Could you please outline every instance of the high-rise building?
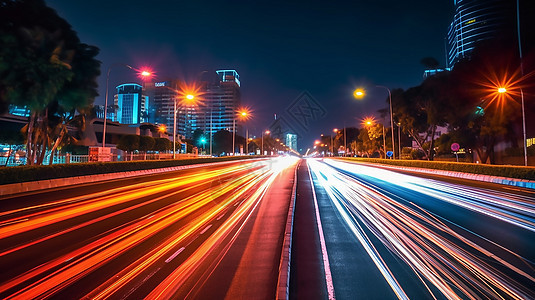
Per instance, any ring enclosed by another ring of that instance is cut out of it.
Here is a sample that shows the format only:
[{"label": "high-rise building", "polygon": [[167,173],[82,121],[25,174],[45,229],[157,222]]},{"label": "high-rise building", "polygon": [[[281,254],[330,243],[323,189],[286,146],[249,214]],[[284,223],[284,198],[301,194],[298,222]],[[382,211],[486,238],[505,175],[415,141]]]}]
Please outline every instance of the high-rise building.
[{"label": "high-rise building", "polygon": [[286,146],[287,146],[291,149],[297,151],[297,134],[287,133],[285,137],[285,142]]},{"label": "high-rise building", "polygon": [[455,63],[464,58],[469,56],[478,42],[494,38],[502,34],[515,34],[514,26],[515,6],[515,1],[511,0],[454,0],[455,10],[455,14],[453,20],[448,29],[447,40],[447,67],[453,67]]},{"label": "high-rise building", "polygon": [[241,99],[239,74],[234,70],[217,70],[218,80],[215,82],[204,82],[204,87],[202,92],[203,104],[198,112],[198,126],[206,132],[212,134],[220,130],[227,130],[232,132],[238,124],[234,124],[236,117],[236,112],[240,104]]},{"label": "high-rise building", "polygon": [[122,84],[116,87],[117,93],[114,97],[114,103],[117,109],[117,122],[124,124],[139,124],[147,121],[147,117],[148,97],[143,94],[142,86],[134,83],[129,83],[125,84]]},{"label": "high-rise building", "polygon": [[168,132],[173,133],[174,113],[174,102],[177,98],[177,92],[179,88],[179,80],[166,80],[168,81],[152,82],[148,82],[144,84],[144,94],[146,94],[150,100],[150,103],[147,114],[149,123],[160,124],[164,124],[166,127]]},{"label": "high-rise building", "polygon": [[191,103],[185,100],[179,98],[185,97],[187,93],[184,89],[184,83],[178,80],[171,80],[159,82],[146,83],[144,86],[144,92],[152,100],[148,110],[149,122],[159,124],[165,124],[168,129],[168,132],[172,132],[174,120],[174,101],[177,101],[177,114],[176,118],[177,134],[188,138],[192,138],[194,130],[200,129],[209,136],[214,133],[220,130],[228,130],[232,132],[234,128],[234,121],[236,117],[236,111],[240,103],[240,81],[239,74],[234,70],[218,70],[214,79],[205,80],[199,84],[200,88]]}]

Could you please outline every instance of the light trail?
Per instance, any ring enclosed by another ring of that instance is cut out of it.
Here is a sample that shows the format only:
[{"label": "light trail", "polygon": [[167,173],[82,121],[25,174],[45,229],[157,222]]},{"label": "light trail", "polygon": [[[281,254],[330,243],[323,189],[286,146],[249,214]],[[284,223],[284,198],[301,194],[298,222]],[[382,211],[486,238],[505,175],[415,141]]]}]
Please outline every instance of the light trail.
[{"label": "light trail", "polygon": [[[21,235],[32,235],[31,240],[15,245],[1,244],[0,258],[7,261],[25,251],[38,247],[46,241],[54,241],[88,227],[103,226],[103,222],[137,212],[136,217],[127,220],[118,225],[110,225],[81,246],[67,251],[60,251],[57,256],[5,281],[0,284],[0,299],[31,299],[51,297],[86,276],[143,245],[151,247],[142,254],[132,257],[132,261],[118,272],[106,275],[86,297],[93,299],[101,299],[129,294],[160,270],[164,264],[174,263],[188,245],[202,233],[205,240],[198,251],[179,266],[189,268],[188,274],[206,258],[198,252],[209,252],[229,234],[259,202],[263,192],[268,188],[280,171],[295,164],[296,160],[282,158],[274,161],[266,160],[223,166],[214,166],[205,172],[146,182],[38,205],[0,212],[0,242]],[[146,243],[162,232],[167,236],[156,243]],[[214,229],[213,222],[221,219],[224,214],[228,219],[220,220],[223,224]],[[81,218],[89,213],[95,214],[95,218],[89,220]],[[156,205],[160,208],[148,210],[149,205]],[[43,228],[51,228],[51,232],[43,233]],[[212,182],[217,182],[216,186],[205,187]]]},{"label": "light trail", "polygon": [[485,298],[498,299],[526,299],[534,297],[535,275],[533,263],[505,245],[492,242],[492,239],[478,234],[422,208],[398,193],[394,195],[372,183],[376,180],[380,182],[389,182],[397,191],[401,188],[413,197],[424,197],[453,205],[461,210],[467,210],[495,220],[495,222],[504,222],[531,233],[534,229],[534,200],[509,193],[497,193],[487,189],[464,186],[420,178],[372,167],[330,160],[323,163],[309,158],[308,163],[319,185],[323,187],[336,208],[398,297],[404,300],[403,288],[399,285],[395,275],[384,262],[378,249],[366,235],[365,229],[375,236],[385,248],[397,256],[412,270],[433,298],[438,298],[437,291],[447,298],[456,299],[466,298],[473,299]]}]

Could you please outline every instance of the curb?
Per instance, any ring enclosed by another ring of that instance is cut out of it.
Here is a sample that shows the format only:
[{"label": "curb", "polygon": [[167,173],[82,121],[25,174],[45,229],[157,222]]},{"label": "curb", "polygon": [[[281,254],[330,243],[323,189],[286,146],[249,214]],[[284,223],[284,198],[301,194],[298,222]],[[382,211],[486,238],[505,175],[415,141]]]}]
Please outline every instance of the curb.
[{"label": "curb", "polygon": [[[158,174],[186,169],[197,168],[212,165],[235,163],[242,160],[231,160],[233,161],[216,162],[169,167],[156,169],[150,169],[133,171],[110,173],[81,176],[34,181],[19,183],[0,185],[0,196],[7,196],[26,192],[30,192],[43,190],[53,188],[103,181],[146,175]],[[264,158],[260,158],[258,159],[249,159],[246,161],[256,161]]]},{"label": "curb", "polygon": [[[358,164],[375,165],[379,165],[384,168],[394,170],[403,170],[422,173],[434,174],[451,177],[456,177],[460,178],[486,182],[519,187],[531,189],[535,189],[535,181],[528,180],[524,179],[501,177],[497,176],[468,173],[453,171],[448,171],[433,169],[410,167],[395,166],[382,164],[366,163],[358,162]],[[352,162],[347,160],[347,162]]]},{"label": "curb", "polygon": [[292,237],[293,233],[294,211],[295,204],[296,198],[297,176],[297,170],[301,162],[295,168],[293,189],[289,207],[285,230],[284,235],[281,258],[279,266],[279,274],[277,284],[277,290],[276,299],[289,299],[289,287],[290,273],[291,253]]}]

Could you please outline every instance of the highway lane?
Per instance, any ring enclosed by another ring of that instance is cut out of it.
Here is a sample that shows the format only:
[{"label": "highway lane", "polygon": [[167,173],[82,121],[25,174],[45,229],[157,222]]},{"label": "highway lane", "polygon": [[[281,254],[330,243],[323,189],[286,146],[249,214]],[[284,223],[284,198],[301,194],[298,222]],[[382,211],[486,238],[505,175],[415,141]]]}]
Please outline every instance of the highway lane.
[{"label": "highway lane", "polygon": [[[0,221],[0,299],[67,298],[133,298],[162,299],[188,295],[203,288],[192,282],[191,278],[200,278],[223,257],[243,230],[255,222],[253,215],[262,205],[267,190],[285,173],[294,168],[297,160],[289,158],[235,162],[153,176],[31,194],[1,200]],[[275,200],[286,199],[286,211],[290,195],[279,195]],[[246,249],[232,251],[235,255],[247,253]],[[229,287],[203,286],[210,290]],[[226,274],[231,278],[235,274]]]},{"label": "highway lane", "polygon": [[477,183],[467,184],[420,177],[359,164],[330,160],[321,161],[309,159],[308,163],[314,183],[325,237],[336,298],[343,299],[361,298],[372,299],[398,298],[402,299],[481,298],[526,299],[535,297],[535,209],[535,194],[532,190]]}]

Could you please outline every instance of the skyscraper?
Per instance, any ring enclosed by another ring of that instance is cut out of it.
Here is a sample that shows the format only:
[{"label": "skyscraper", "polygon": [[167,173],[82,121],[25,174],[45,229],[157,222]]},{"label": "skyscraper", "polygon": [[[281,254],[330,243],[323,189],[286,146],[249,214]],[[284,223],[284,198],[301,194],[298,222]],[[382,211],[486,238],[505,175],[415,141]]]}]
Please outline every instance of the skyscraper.
[{"label": "skyscraper", "polygon": [[122,84],[116,87],[117,93],[114,97],[114,103],[117,109],[117,122],[124,124],[138,124],[147,121],[147,115],[148,97],[142,94],[142,86],[134,83],[130,83],[126,84]]},{"label": "skyscraper", "polygon": [[236,112],[240,104],[241,99],[240,86],[241,86],[239,74],[234,70],[219,70],[215,72],[218,76],[218,82],[205,82],[203,93],[204,105],[199,112],[203,116],[199,118],[199,124],[205,132],[212,134],[220,130],[228,130],[232,132],[234,129],[234,121],[236,117]]},{"label": "skyscraper", "polygon": [[240,77],[236,70],[216,70],[217,77],[196,84],[201,86],[197,91],[197,94],[191,103],[179,98],[186,96],[187,92],[183,90],[185,84],[178,80],[172,80],[148,83],[144,85],[145,93],[151,100],[151,104],[148,110],[149,122],[159,124],[164,124],[168,127],[168,132],[172,132],[173,122],[174,101],[177,101],[177,115],[176,123],[178,135],[188,138],[192,138],[194,130],[200,129],[209,136],[219,130],[233,130],[234,121],[241,97],[240,90]]},{"label": "skyscraper", "polygon": [[177,91],[179,87],[179,80],[166,80],[168,81],[152,82],[148,82],[144,84],[144,93],[150,98],[150,104],[148,107],[148,123],[163,124],[166,126],[168,132],[173,133],[174,113],[174,102],[177,98]]},{"label": "skyscraper", "polygon": [[447,57],[448,67],[453,67],[457,61],[470,55],[477,43],[486,40],[494,38],[502,34],[515,34],[514,26],[515,4],[515,0],[454,0],[455,10],[455,14],[453,20],[448,29],[447,40]]}]

